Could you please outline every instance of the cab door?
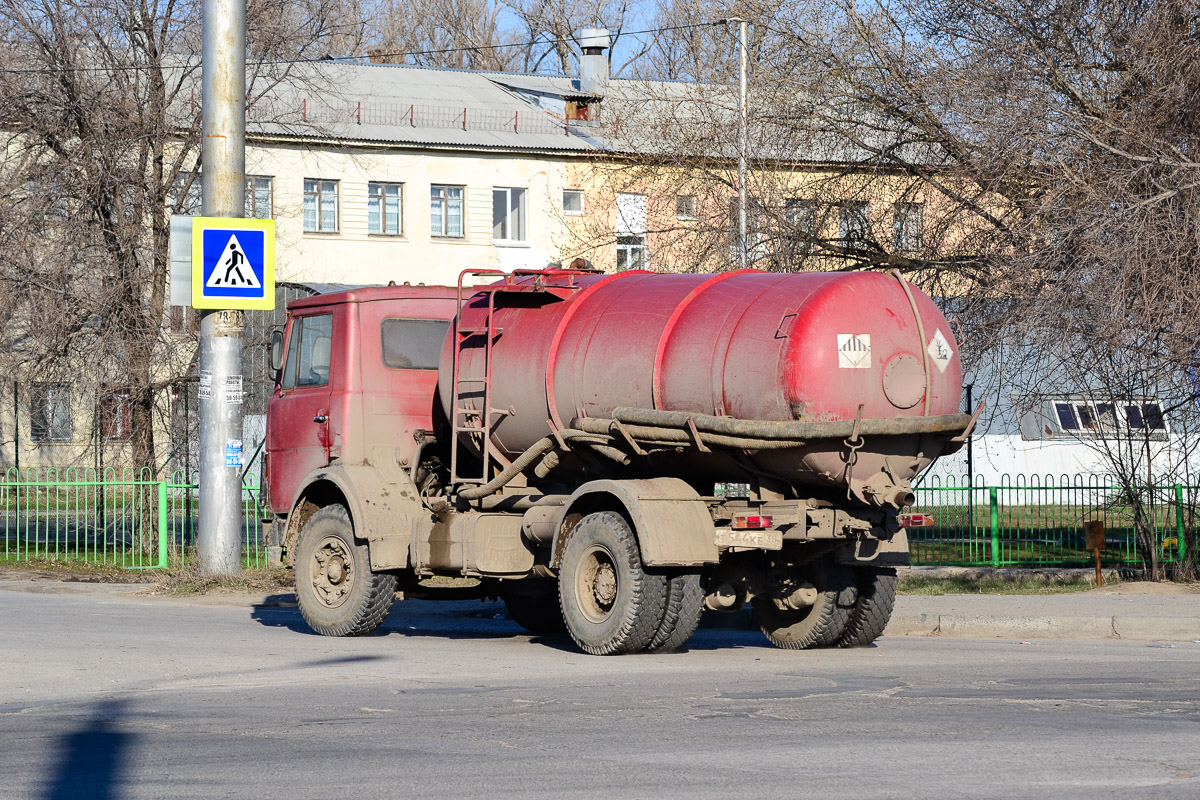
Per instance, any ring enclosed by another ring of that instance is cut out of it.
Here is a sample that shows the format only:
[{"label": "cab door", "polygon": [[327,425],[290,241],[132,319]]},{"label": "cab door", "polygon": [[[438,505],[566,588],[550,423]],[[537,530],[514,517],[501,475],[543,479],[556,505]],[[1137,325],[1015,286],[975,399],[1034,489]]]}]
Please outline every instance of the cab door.
[{"label": "cab door", "polygon": [[337,423],[333,418],[331,375],[333,354],[340,352],[334,345],[335,313],[343,309],[314,309],[312,313],[294,315],[288,325],[284,365],[269,405],[266,443],[268,487],[272,511],[287,513],[303,478],[312,471],[330,463],[334,429]]}]

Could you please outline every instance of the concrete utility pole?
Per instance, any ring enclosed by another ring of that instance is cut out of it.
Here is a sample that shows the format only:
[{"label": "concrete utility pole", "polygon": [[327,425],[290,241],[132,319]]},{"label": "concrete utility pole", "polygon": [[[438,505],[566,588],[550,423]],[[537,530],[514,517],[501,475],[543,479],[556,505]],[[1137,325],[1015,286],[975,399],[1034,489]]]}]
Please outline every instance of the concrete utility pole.
[{"label": "concrete utility pole", "polygon": [[[199,560],[202,573],[231,576],[240,573],[243,524],[241,475],[242,435],[242,338],[244,311],[217,310],[204,313],[201,322],[200,359],[200,443]],[[203,62],[202,183],[204,216],[244,217],[245,202],[245,0],[203,0]]]},{"label": "concrete utility pole", "polygon": [[738,261],[739,269],[746,269],[748,265],[747,200],[748,184],[747,175],[748,125],[748,77],[747,23],[745,19],[734,17],[727,21],[739,23],[740,68],[739,77],[739,122],[738,153],[738,183],[739,191],[738,214]]}]

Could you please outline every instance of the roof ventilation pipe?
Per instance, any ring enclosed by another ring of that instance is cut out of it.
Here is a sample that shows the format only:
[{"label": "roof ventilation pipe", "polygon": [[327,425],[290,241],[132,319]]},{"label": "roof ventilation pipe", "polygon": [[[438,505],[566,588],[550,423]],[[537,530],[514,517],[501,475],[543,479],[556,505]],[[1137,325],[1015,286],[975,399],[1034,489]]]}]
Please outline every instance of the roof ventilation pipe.
[{"label": "roof ventilation pipe", "polygon": [[579,45],[582,51],[580,62],[580,89],[583,94],[597,98],[603,97],[606,91],[609,78],[609,62],[605,52],[611,45],[609,30],[600,28],[581,29],[579,36]]}]

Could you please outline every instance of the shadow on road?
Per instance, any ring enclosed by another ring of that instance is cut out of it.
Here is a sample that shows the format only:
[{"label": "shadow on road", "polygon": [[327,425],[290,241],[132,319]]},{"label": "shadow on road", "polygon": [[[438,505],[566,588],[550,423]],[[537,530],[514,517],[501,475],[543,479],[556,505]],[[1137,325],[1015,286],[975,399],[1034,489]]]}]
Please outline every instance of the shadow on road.
[{"label": "shadow on road", "polygon": [[129,752],[137,737],[119,730],[119,722],[126,713],[127,700],[114,700],[97,704],[93,714],[82,729],[63,736],[59,743],[60,757],[47,779],[43,800],[116,800],[122,796],[122,785],[131,760]]},{"label": "shadow on road", "polygon": [[[396,602],[390,614],[373,636],[429,637],[454,640],[473,639],[499,639],[530,637],[531,643],[567,652],[579,652],[578,648],[567,634],[531,634],[512,621],[502,603],[474,603],[467,601],[431,601],[410,599]],[[749,615],[719,615],[706,613],[702,621],[701,628],[687,645],[689,650],[713,650],[744,647],[757,648],[770,646]],[[251,618],[264,626],[279,627],[309,635],[314,635],[303,619],[290,593],[270,596],[252,609]]]}]

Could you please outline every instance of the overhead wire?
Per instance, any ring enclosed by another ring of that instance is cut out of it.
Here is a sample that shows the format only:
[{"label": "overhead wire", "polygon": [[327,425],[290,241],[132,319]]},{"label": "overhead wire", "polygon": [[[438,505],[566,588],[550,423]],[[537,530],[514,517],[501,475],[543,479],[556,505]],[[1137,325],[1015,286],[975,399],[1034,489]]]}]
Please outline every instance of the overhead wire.
[{"label": "overhead wire", "polygon": [[[553,47],[562,44],[578,44],[574,38],[544,38],[539,36],[527,41],[427,50],[401,51],[371,54],[378,58],[402,58],[517,48],[541,46]],[[19,68],[0,68],[0,74],[18,75],[26,74],[99,73],[107,74],[115,72],[137,71],[151,69],[149,64],[130,64],[98,67],[42,67],[25,69]],[[266,59],[253,62],[255,66],[278,66],[329,63],[361,63],[363,55],[324,55],[319,57],[288,59]],[[672,31],[716,26],[725,24],[728,20],[721,20],[691,23],[630,31],[615,31],[614,38],[666,33]],[[160,64],[153,68],[165,71],[191,69],[199,66],[198,62],[186,64]]]}]

